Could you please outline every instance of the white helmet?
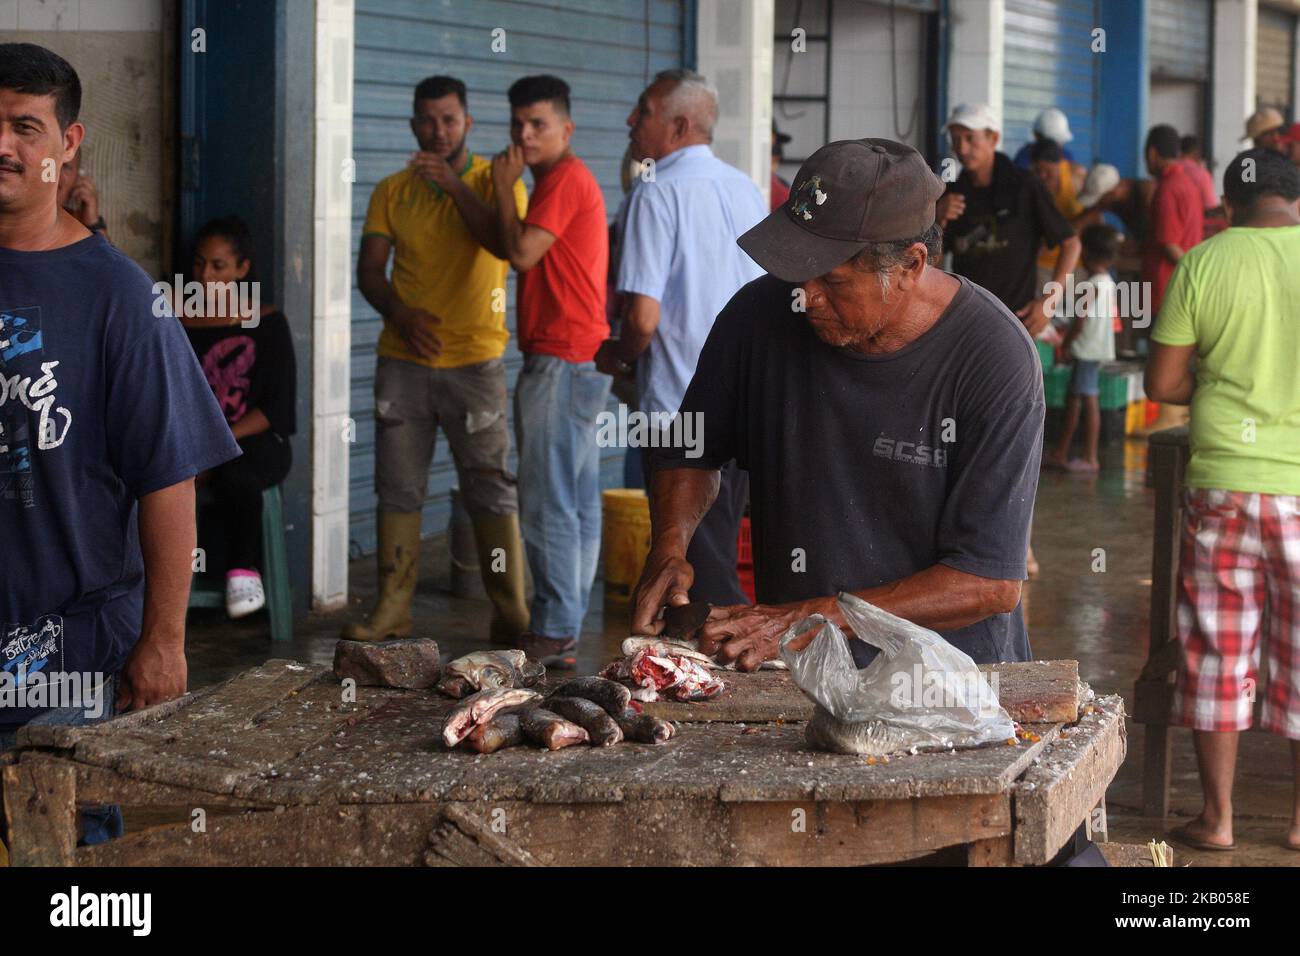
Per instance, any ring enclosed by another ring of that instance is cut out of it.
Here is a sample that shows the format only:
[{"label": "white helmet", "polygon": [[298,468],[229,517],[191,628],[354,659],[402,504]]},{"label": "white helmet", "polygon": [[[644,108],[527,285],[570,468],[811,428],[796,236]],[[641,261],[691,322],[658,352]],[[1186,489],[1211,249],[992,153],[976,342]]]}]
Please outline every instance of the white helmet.
[{"label": "white helmet", "polygon": [[1048,108],[1040,113],[1035,121],[1034,130],[1041,138],[1048,139],[1062,145],[1071,141],[1073,137],[1070,131],[1067,116],[1058,108]]}]

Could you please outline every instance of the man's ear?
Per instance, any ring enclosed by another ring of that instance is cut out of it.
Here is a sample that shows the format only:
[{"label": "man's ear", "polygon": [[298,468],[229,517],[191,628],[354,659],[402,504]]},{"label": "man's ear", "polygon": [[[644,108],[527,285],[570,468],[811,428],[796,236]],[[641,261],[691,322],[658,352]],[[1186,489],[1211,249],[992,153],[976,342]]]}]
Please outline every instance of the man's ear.
[{"label": "man's ear", "polygon": [[76,155],[85,135],[85,127],[79,122],[74,122],[63,132],[63,140],[64,152],[60,165],[71,162]]},{"label": "man's ear", "polygon": [[673,126],[676,138],[679,140],[685,139],[689,134],[690,130],[690,122],[688,118],[684,116],[678,116],[673,121]]},{"label": "man's ear", "polygon": [[989,130],[988,135],[992,145],[996,149],[1000,141],[1000,132],[993,130]]},{"label": "man's ear", "polygon": [[472,115],[466,112],[465,117],[465,135],[468,135],[473,128],[474,122]]},{"label": "man's ear", "polygon": [[566,144],[569,142],[575,129],[575,123],[570,117],[564,121],[564,136]]}]

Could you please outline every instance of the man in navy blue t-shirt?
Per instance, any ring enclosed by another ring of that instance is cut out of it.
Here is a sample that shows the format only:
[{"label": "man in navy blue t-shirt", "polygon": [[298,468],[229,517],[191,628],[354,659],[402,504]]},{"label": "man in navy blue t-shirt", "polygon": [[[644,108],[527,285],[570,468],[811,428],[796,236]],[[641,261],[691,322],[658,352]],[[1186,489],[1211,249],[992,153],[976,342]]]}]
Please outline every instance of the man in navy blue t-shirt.
[{"label": "man in navy blue t-shirt", "polygon": [[185,617],[195,543],[194,476],[240,453],[179,323],[164,309],[156,310],[151,280],[137,265],[58,206],[58,170],[76,155],[85,130],[77,121],[81,87],[75,71],[54,53],[32,44],[0,44],[0,750],[19,725],[71,711],[69,702],[102,686],[116,689],[116,701],[83,701],[87,712],[145,708],[186,692]]},{"label": "man in navy blue t-shirt", "polygon": [[[741,287],[714,323],[680,410],[703,423],[703,447],[693,459],[684,447],[656,449],[651,487],[652,543],[635,601],[631,633],[658,633],[660,608],[684,603],[694,575],[684,550],[718,488],[718,468],[732,458],[749,473],[757,605],[714,606],[699,634],[700,649],[749,671],[776,657],[781,633],[814,612],[846,627],[834,597],[844,590],[939,634],[980,663],[1028,660],[1032,655],[1019,598],[1037,481],[1044,415],[1042,376],[1033,344],[1021,322],[984,288],[936,269],[941,239],[933,206],[945,188],[914,149],[887,139],[865,139],[825,145],[802,165],[787,203],[737,241],[769,274]],[[868,664],[875,650],[856,640],[850,645],[859,667]]]}]

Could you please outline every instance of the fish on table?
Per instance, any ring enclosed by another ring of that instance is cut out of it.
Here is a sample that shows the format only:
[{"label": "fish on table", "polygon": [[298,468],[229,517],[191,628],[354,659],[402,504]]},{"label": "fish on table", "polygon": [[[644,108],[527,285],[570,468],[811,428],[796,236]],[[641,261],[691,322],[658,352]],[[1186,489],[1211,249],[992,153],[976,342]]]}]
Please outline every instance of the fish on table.
[{"label": "fish on table", "polygon": [[477,726],[489,722],[493,717],[507,708],[518,707],[542,699],[538,692],[525,688],[491,688],[480,691],[465,698],[450,711],[443,725],[443,740],[448,748],[457,747]]},{"label": "fish on table", "polygon": [[445,666],[443,678],[438,685],[439,690],[451,697],[462,698],[473,692],[494,688],[521,688],[534,686],[545,676],[546,670],[542,664],[528,659],[524,651],[512,649],[473,652],[456,659]]}]

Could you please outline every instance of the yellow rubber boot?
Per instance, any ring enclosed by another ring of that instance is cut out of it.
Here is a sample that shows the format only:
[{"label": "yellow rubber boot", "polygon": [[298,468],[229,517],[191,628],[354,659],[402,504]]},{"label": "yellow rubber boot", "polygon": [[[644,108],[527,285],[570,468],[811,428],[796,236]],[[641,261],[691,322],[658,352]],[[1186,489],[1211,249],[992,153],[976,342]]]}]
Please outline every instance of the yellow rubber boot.
[{"label": "yellow rubber boot", "polygon": [[343,637],[350,640],[377,641],[411,636],[413,626],[411,608],[418,575],[418,562],[420,542],[421,514],[380,511],[378,517],[378,546],[379,592],[375,607],[365,622],[351,623],[343,629]]},{"label": "yellow rubber boot", "polygon": [[494,605],[489,637],[493,643],[515,647],[519,637],[529,629],[530,617],[525,596],[525,557],[517,514],[503,515],[474,515],[473,522],[481,577],[488,597]]}]

